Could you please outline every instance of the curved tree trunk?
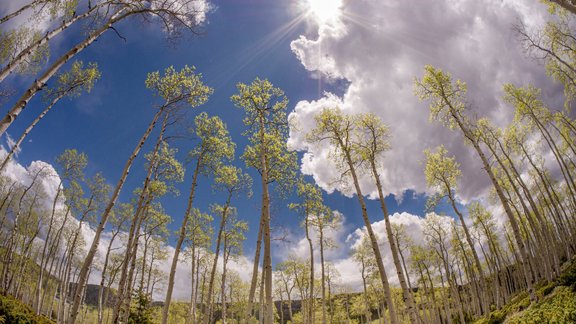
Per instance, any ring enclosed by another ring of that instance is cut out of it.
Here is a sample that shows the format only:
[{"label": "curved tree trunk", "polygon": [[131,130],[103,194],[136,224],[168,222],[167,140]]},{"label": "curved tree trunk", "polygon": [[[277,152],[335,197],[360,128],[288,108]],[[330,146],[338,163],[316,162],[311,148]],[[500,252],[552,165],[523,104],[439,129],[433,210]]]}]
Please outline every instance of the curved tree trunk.
[{"label": "curved tree trunk", "polygon": [[106,208],[96,229],[94,238],[91,245],[84,262],[83,263],[79,274],[73,303],[70,314],[70,323],[75,323],[82,295],[83,287],[86,285],[88,277],[88,273],[97,250],[100,240],[101,235],[105,228],[106,223],[111,212],[116,202],[126,180],[133,162],[138,155],[141,149],[155,126],[158,119],[164,111],[165,106],[157,111],[144,134],[131,154],[125,165],[121,176]]},{"label": "curved tree trunk", "polygon": [[53,63],[43,75],[36,79],[28,89],[18,100],[2,120],[0,120],[0,135],[4,134],[8,128],[12,123],[16,119],[36,93],[41,90],[52,76],[67,62],[91,44],[114,24],[119,21],[137,12],[129,12],[122,14],[125,9],[121,9],[113,15],[111,19],[106,22],[103,26],[94,32],[63,55],[55,62]]},{"label": "curved tree trunk", "polygon": [[1,18],[0,19],[0,24],[4,23],[15,17],[19,15],[25,11],[33,7],[46,1],[47,0],[35,0],[21,7],[15,11]]},{"label": "curved tree trunk", "polygon": [[[214,256],[212,264],[208,286],[208,290],[207,295],[212,296],[213,292],[213,288],[217,266],[218,259],[220,251],[220,246],[222,242],[222,236],[227,219],[227,213],[229,208],[232,195],[232,192],[229,192],[221,217],[221,221],[219,227],[215,248]],[[212,302],[209,302],[206,315],[205,313],[204,322],[205,324],[209,324],[211,322],[213,310],[213,306]],[[224,296],[224,292],[222,292],[222,296]],[[226,253],[225,248],[223,253]]]},{"label": "curved tree trunk", "polygon": [[166,295],[165,302],[162,312],[162,324],[167,324],[168,320],[168,314],[171,301],[174,284],[176,269],[180,252],[187,232],[188,222],[192,207],[200,169],[202,162],[202,156],[199,156],[197,162],[194,172],[187,204],[187,207],[182,222],[177,243],[176,244],[170,270]]},{"label": "curved tree trunk", "polygon": [[[56,36],[60,33],[65,30],[74,23],[89,16],[108,3],[104,2],[93,7],[83,14],[74,17],[68,21],[64,21],[60,26],[49,32],[43,37],[37,40],[28,46],[19,53],[7,64],[0,70],[0,82],[1,82],[18,67],[21,63],[25,62],[32,53],[43,45],[48,43],[52,38]],[[40,0],[41,2],[46,0]]]},{"label": "curved tree trunk", "polygon": [[26,128],[24,132],[17,141],[12,147],[10,151],[6,156],[4,160],[0,166],[0,172],[4,170],[8,163],[11,158],[18,149],[26,137],[30,132],[36,125],[57,102],[64,97],[66,93],[62,93],[51,101],[51,102],[38,117],[36,117],[32,123]]},{"label": "curved tree trunk", "polygon": [[370,159],[371,167],[378,191],[380,204],[385,222],[386,232],[392,254],[397,276],[403,293],[403,300],[406,306],[411,322],[415,324],[420,322],[417,310],[415,306],[414,299],[412,293],[408,288],[400,260],[398,251],[398,247],[394,238],[387,208],[379,176],[374,159]]},{"label": "curved tree trunk", "polygon": [[359,203],[361,207],[363,221],[364,221],[375,257],[388,306],[390,317],[392,324],[398,323],[398,319],[392,297],[391,292],[379,247],[377,239],[374,233],[368,216],[367,209],[359,183],[355,168],[350,152],[345,145],[343,140],[340,136],[336,136],[340,149],[344,152],[346,161],[348,165],[350,173],[352,177]]}]

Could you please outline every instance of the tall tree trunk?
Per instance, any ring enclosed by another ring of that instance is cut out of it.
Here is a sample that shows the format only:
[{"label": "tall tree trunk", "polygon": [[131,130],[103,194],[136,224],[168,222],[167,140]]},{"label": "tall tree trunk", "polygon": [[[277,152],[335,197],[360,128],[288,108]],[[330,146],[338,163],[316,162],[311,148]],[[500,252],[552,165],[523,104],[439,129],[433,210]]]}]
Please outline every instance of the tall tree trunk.
[{"label": "tall tree trunk", "polygon": [[314,306],[314,254],[312,240],[309,234],[309,215],[306,211],[305,226],[305,230],[306,238],[308,242],[309,246],[310,262],[310,290],[309,299],[308,318],[311,323],[315,323],[314,318],[315,307]]},{"label": "tall tree trunk", "polygon": [[116,237],[120,233],[120,228],[117,232],[113,232],[112,236],[109,242],[105,257],[104,262],[102,269],[101,278],[99,289],[98,298],[98,311],[97,318],[98,324],[102,324],[103,320],[104,298],[104,294],[105,282],[110,254],[112,249],[112,245]]},{"label": "tall tree trunk", "polygon": [[[516,168],[514,162],[505,149],[499,138],[490,130],[488,130],[499,147],[502,154],[508,163],[507,167],[505,164],[496,153],[492,147],[488,147],[493,153],[499,164],[504,168],[508,167],[511,170],[512,174],[522,189],[522,191],[527,199],[535,217],[540,225],[536,224],[532,221],[531,225],[537,227],[533,229],[538,232],[546,241],[551,243],[555,241],[552,237],[546,222],[543,218],[536,204],[528,187],[522,178],[519,172]],[[546,256],[544,259],[553,272],[557,273],[559,266],[559,261],[557,257],[557,254],[550,249],[550,244],[543,244],[543,248],[547,250]],[[508,170],[504,169],[511,182],[514,182],[508,173]],[[532,220],[530,213],[526,213],[526,217]],[[548,277],[549,281],[554,278]],[[519,199],[523,199],[520,196]]]},{"label": "tall tree trunk", "polygon": [[[137,207],[132,218],[128,236],[128,241],[126,245],[126,252],[124,256],[117,293],[118,301],[114,306],[113,319],[114,322],[124,318],[129,312],[128,310],[130,302],[130,290],[126,283],[131,281],[135,264],[135,257],[138,247],[138,239],[142,221],[146,210],[153,197],[150,195],[149,188],[152,178],[152,174],[155,167],[159,149],[163,140],[169,114],[165,114],[160,132],[157,137],[152,154],[152,158],[150,159],[145,180],[137,202]],[[131,264],[132,268],[128,269]]]},{"label": "tall tree trunk", "polygon": [[266,324],[273,323],[274,319],[273,310],[274,306],[272,296],[272,273],[271,250],[270,216],[270,201],[268,184],[269,180],[268,169],[268,157],[264,129],[265,131],[264,116],[260,116],[260,129],[259,133],[261,154],[260,159],[262,194],[262,218],[264,246],[263,267],[263,271],[265,295],[265,313],[263,317]]},{"label": "tall tree trunk", "polygon": [[471,141],[473,146],[480,158],[484,168],[488,175],[496,191],[498,197],[504,209],[512,228],[513,233],[521,255],[520,266],[523,267],[528,291],[532,301],[536,301],[537,298],[533,287],[534,283],[534,279],[530,270],[528,255],[525,243],[522,239],[517,221],[514,215],[499,183],[494,174],[491,166],[487,158],[474,137],[459,118],[457,120],[458,124],[467,139]]},{"label": "tall tree trunk", "polygon": [[393,303],[391,292],[386,272],[383,263],[377,240],[372,228],[371,223],[368,217],[367,209],[359,183],[355,168],[350,152],[344,143],[342,138],[338,136],[337,140],[340,147],[345,154],[345,158],[350,170],[358,199],[362,212],[362,217],[364,221],[375,257],[388,306],[391,323],[394,324],[398,323],[398,318],[396,313],[395,306]]},{"label": "tall tree trunk", "polygon": [[534,279],[530,271],[528,262],[528,253],[525,245],[522,239],[518,225],[510,206],[493,172],[491,165],[480,146],[478,140],[474,134],[465,123],[461,114],[453,105],[443,87],[440,88],[440,96],[445,105],[448,107],[450,115],[454,120],[466,139],[468,139],[479,156],[483,166],[489,177],[496,191],[498,197],[502,205],[510,223],[514,234],[515,239],[519,248],[521,256],[521,265],[523,268],[530,298],[534,302],[537,298],[533,287],[534,283]]},{"label": "tall tree trunk", "polygon": [[111,212],[116,202],[122,188],[126,180],[133,162],[138,155],[142,147],[148,138],[161,114],[163,113],[166,106],[162,106],[156,113],[153,118],[147,129],[139,141],[137,145],[131,154],[125,165],[121,176],[106,208],[96,229],[94,238],[92,242],[89,250],[80,270],[78,281],[70,314],[70,323],[75,323],[79,307],[80,307],[81,295],[83,288],[86,284],[88,277],[88,273],[97,250],[100,240],[101,235],[105,228],[106,223]]},{"label": "tall tree trunk", "polygon": [[188,222],[192,207],[200,169],[202,164],[202,156],[199,156],[196,165],[194,172],[186,209],[182,222],[171,265],[165,301],[162,312],[162,324],[167,324],[168,320],[168,313],[171,301],[174,284],[176,269],[180,252],[187,232]]},{"label": "tall tree trunk", "polygon": [[415,324],[420,322],[412,293],[408,288],[400,260],[398,251],[398,247],[394,238],[387,208],[385,201],[385,197],[383,193],[382,186],[374,158],[370,162],[373,176],[375,180],[379,196],[380,206],[382,210],[385,223],[386,232],[392,254],[397,276],[403,293],[403,300],[406,306],[411,322]]},{"label": "tall tree trunk", "polygon": [[196,283],[195,279],[196,265],[196,248],[193,244],[191,247],[191,288],[190,303],[188,313],[188,317],[187,317],[185,322],[186,324],[195,323],[195,311],[194,313],[196,300],[195,297],[195,289]]},{"label": "tall tree trunk", "polygon": [[221,314],[222,324],[226,324],[227,314],[226,296],[225,291],[226,284],[227,268],[227,263],[231,252],[226,250],[229,249],[227,242],[227,238],[225,236],[224,241],[223,254],[223,261],[221,281],[221,304],[222,310]]},{"label": "tall tree trunk", "polygon": [[366,280],[367,279],[365,261],[362,257],[361,264],[361,273],[363,288],[363,293],[365,306],[366,310],[365,314],[367,323],[370,323],[371,320],[370,315],[370,306],[368,296],[368,292]]},{"label": "tall tree trunk", "polygon": [[[229,192],[221,217],[221,221],[219,227],[215,248],[214,256],[212,264],[212,268],[210,273],[210,277],[208,285],[208,296],[212,296],[213,292],[213,288],[217,266],[218,259],[220,251],[220,246],[222,242],[222,236],[227,219],[227,215],[231,200],[232,196],[232,192]],[[209,303],[207,313],[204,318],[204,323],[208,324],[211,322],[213,310],[213,306],[212,303]]]},{"label": "tall tree trunk", "polygon": [[253,306],[255,294],[256,289],[258,281],[258,269],[260,262],[261,246],[263,234],[264,222],[264,217],[262,213],[259,224],[259,228],[256,245],[251,281],[248,300],[248,310],[247,317],[254,315],[254,306]]},{"label": "tall tree trunk", "polygon": [[322,314],[322,324],[327,324],[326,311],[326,280],[325,271],[324,248],[324,236],[323,229],[321,226],[319,229],[319,236],[320,254],[321,276],[321,288],[322,298],[321,302]]},{"label": "tall tree trunk", "polygon": [[62,190],[62,181],[60,181],[57,187],[57,191],[52,205],[52,210],[50,218],[47,232],[46,237],[44,241],[42,250],[38,277],[36,291],[36,310],[36,316],[41,314],[42,301],[41,299],[43,287],[43,277],[46,265],[48,259],[46,255],[46,251],[50,240],[51,234],[53,228],[55,217],[56,206],[57,202]]},{"label": "tall tree trunk", "polygon": [[39,176],[43,171],[44,167],[37,171],[33,178],[31,182],[23,191],[19,199],[17,208],[14,214],[13,227],[8,238],[8,242],[5,248],[5,253],[3,273],[3,282],[2,293],[6,294],[9,291],[11,283],[10,274],[10,267],[13,263],[13,256],[15,245],[16,245],[19,233],[19,220],[22,210],[24,199],[25,197],[35,184]]}]

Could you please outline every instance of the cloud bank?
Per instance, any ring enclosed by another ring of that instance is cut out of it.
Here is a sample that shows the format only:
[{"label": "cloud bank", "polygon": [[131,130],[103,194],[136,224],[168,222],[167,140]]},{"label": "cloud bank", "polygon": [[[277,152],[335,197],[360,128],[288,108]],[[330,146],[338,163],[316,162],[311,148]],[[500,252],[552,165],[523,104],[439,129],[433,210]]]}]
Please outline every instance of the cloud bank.
[{"label": "cloud bank", "polygon": [[[544,24],[548,14],[543,4],[535,2],[528,5],[521,1],[501,0],[479,1],[470,0],[456,1],[392,1],[344,1],[340,21],[321,24],[313,36],[302,35],[291,43],[292,50],[305,68],[313,75],[320,75],[327,80],[343,80],[349,84],[341,97],[328,93],[316,100],[298,102],[290,116],[293,122],[289,142],[290,147],[304,152],[301,167],[302,172],[313,177],[318,184],[329,193],[338,190],[350,197],[352,188],[339,186],[332,181],[339,175],[328,157],[327,144],[312,146],[306,143],[304,134],[314,127],[314,117],[322,108],[338,106],[346,113],[371,112],[377,115],[390,126],[392,150],[383,157],[382,180],[385,192],[399,196],[408,189],[426,193],[423,149],[443,144],[461,165],[463,177],[459,189],[460,198],[466,201],[485,194],[490,185],[474,152],[464,145],[461,135],[429,120],[428,103],[418,101],[413,92],[413,80],[422,76],[424,65],[430,64],[452,74],[454,78],[468,82],[470,115],[490,118],[498,125],[504,125],[512,119],[513,109],[502,102],[502,85],[510,82],[519,85],[530,83],[542,88],[546,98],[557,98],[553,103],[561,108],[562,88],[548,80],[543,66],[526,56],[513,30],[513,25],[522,22],[530,28]],[[368,176],[361,178],[363,190],[375,197],[375,188]]]}]

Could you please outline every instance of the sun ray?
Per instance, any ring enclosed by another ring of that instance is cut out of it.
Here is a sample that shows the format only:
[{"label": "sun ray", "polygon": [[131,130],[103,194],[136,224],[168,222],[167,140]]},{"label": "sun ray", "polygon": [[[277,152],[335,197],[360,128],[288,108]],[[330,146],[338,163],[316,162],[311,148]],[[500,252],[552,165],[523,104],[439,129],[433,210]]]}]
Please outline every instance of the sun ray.
[{"label": "sun ray", "polygon": [[[215,83],[216,89],[231,80],[244,69],[251,64],[260,60],[268,55],[276,49],[289,37],[295,37],[295,31],[304,20],[306,16],[302,13],[285,24],[267,34],[266,36],[251,44],[249,44],[241,51],[237,55],[237,59],[224,66],[220,71],[216,73],[213,82]],[[234,63],[233,67],[229,66]]]}]

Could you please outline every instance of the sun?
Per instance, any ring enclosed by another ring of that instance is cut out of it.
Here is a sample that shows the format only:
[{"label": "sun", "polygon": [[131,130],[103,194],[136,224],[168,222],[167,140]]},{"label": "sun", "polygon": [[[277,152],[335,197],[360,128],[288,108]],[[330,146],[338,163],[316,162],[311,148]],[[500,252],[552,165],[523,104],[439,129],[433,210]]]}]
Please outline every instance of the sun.
[{"label": "sun", "polygon": [[318,22],[322,24],[331,21],[337,20],[340,16],[341,12],[342,0],[304,0],[308,13],[314,17]]}]

